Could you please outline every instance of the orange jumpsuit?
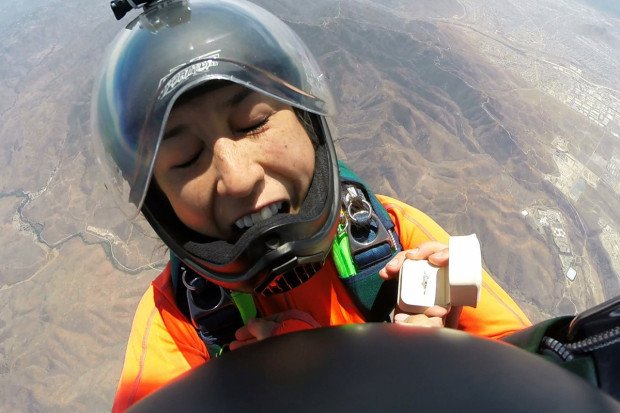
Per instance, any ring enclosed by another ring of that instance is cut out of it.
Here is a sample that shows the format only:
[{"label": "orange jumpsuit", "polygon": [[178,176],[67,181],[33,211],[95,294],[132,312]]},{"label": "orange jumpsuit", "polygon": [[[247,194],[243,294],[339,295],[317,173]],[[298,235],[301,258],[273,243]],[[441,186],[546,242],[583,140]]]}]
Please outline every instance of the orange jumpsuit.
[{"label": "orange jumpsuit", "polygon": [[[191,324],[183,315],[176,305],[171,280],[170,263],[152,283],[138,305],[128,343],[124,365],[113,407],[113,412],[122,412],[139,400],[181,374],[208,361],[209,357],[206,347]],[[340,281],[332,261],[328,259],[323,268],[305,283],[289,292],[269,297],[254,297],[259,314],[266,316],[295,308],[308,313],[322,326],[331,326],[352,323],[363,323],[364,319]],[[474,334],[491,338],[499,338],[530,325],[529,320],[512,299],[485,271],[478,308],[465,307],[460,315],[458,328]],[[430,218],[415,208],[394,199],[377,195],[391,217],[404,249],[413,249],[425,241],[434,240],[448,244],[448,234]],[[274,333],[279,334],[311,328],[305,321],[292,319],[285,321]]]}]

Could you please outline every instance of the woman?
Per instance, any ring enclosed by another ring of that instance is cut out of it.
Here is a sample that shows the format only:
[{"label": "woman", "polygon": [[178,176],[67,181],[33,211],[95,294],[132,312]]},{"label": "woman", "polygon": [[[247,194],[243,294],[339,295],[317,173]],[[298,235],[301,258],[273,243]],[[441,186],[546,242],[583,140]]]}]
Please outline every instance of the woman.
[{"label": "woman", "polygon": [[[144,13],[119,34],[110,47],[93,98],[94,133],[102,162],[111,175],[110,183],[127,202],[133,215],[141,211],[171,251],[171,262],[143,296],[135,317],[113,411],[121,411],[183,372],[209,360],[225,348],[235,349],[266,337],[304,329],[382,319],[389,307],[375,313],[383,282],[396,279],[404,258],[427,259],[439,267],[448,263],[447,234],[422,212],[391,198],[375,196],[342,165],[338,165],[327,119],[333,107],[325,76],[302,41],[282,22],[258,6],[239,0],[172,0],[148,2]],[[505,292],[485,273],[479,307],[450,312],[443,307],[431,307],[423,314],[396,317],[403,323],[434,326],[449,324],[472,333],[497,338],[528,325],[527,318]],[[357,249],[371,238],[372,249]]]}]

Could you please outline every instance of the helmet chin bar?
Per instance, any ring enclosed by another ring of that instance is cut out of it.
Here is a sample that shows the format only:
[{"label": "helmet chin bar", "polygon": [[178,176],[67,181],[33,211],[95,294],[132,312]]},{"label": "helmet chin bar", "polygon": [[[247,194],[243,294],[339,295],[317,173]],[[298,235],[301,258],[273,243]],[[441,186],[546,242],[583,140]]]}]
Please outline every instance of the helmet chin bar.
[{"label": "helmet chin bar", "polygon": [[257,272],[249,271],[246,275],[247,280],[237,281],[231,281],[226,279],[220,275],[205,270],[205,265],[198,264],[190,259],[190,258],[183,260],[188,266],[208,280],[230,290],[241,291],[251,293],[255,292],[265,296],[270,296],[288,291],[302,284],[308,280],[321,269],[326,258],[329,253],[331,245],[331,236],[326,250],[327,251],[308,256],[298,256],[294,255],[288,260],[284,257],[279,257],[283,263],[279,265],[275,261],[269,263],[277,265],[271,269],[266,268],[262,269],[265,265],[255,265]]},{"label": "helmet chin bar", "polygon": [[288,291],[306,281],[320,269],[331,248],[331,244],[335,235],[339,216],[339,179],[335,152],[326,122],[323,117],[311,114],[312,123],[319,139],[315,154],[315,171],[308,193],[298,214],[278,214],[251,227],[234,243],[210,238],[191,230],[178,219],[164,194],[153,184],[149,190],[142,211],[153,228],[173,253],[195,271],[208,280],[231,290],[255,292],[266,295]]}]

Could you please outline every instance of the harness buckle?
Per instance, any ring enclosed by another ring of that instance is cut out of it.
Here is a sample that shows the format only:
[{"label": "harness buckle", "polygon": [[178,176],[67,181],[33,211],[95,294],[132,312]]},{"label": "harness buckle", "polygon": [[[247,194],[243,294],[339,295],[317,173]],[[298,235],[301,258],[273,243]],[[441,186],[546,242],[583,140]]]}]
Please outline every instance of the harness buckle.
[{"label": "harness buckle", "polygon": [[[396,247],[396,242],[374,211],[371,204],[366,198],[364,194],[359,188],[350,185],[345,187],[345,193],[343,198],[344,216],[346,223],[344,227],[348,236],[349,246],[351,254],[354,259],[357,266],[361,269],[367,267],[391,254]],[[378,254],[373,254],[361,257],[360,255],[382,244],[386,245],[385,251]]]},{"label": "harness buckle", "polygon": [[202,339],[209,345],[222,345],[234,341],[234,332],[244,324],[240,314],[229,293],[221,286],[208,282],[198,275],[193,275],[192,279],[188,279],[189,272],[182,267],[181,279],[186,288],[186,294],[190,318],[193,325],[199,332]]}]

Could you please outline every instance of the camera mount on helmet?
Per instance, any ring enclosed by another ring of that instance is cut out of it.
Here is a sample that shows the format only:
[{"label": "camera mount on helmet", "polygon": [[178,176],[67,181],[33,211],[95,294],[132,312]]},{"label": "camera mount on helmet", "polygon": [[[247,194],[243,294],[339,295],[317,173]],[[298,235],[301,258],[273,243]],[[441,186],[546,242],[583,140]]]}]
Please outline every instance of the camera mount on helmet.
[{"label": "camera mount on helmet", "polygon": [[127,13],[133,9],[137,9],[142,7],[147,8],[154,3],[160,2],[162,0],[113,0],[110,2],[110,6],[117,20],[121,20]]}]

